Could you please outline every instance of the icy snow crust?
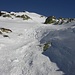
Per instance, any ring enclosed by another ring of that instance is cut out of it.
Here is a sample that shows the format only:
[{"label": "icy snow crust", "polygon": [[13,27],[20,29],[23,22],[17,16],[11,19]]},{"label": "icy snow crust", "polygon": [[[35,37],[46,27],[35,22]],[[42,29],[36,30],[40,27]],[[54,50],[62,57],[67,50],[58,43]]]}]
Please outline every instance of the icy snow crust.
[{"label": "icy snow crust", "polygon": [[[28,16],[32,18],[32,20],[22,21],[24,20],[16,19],[12,19],[0,17],[0,28],[8,28],[12,30],[12,32],[10,33],[3,33],[6,34],[10,37],[2,37],[4,36],[0,35],[0,75],[64,75],[62,74],[69,75],[75,75],[75,57],[74,59],[75,51],[75,45],[74,47],[75,39],[75,23],[71,23],[67,25],[56,25],[58,26],[52,25],[48,25],[42,24],[40,23],[44,22],[45,18],[40,18],[40,15],[33,13],[25,12]],[[45,43],[47,42],[51,42],[51,47],[46,51],[44,53],[42,47],[38,46],[41,44]],[[17,15],[20,14],[24,14],[20,12],[21,13],[16,13]]]}]

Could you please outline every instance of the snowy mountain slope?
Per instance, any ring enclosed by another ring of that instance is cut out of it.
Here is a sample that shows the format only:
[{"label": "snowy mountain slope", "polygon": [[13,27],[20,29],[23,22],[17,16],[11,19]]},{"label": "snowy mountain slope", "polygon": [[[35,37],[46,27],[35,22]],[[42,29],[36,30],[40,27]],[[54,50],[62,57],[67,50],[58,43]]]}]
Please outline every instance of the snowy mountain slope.
[{"label": "snowy mountain slope", "polygon": [[[3,19],[0,19],[0,28],[9,29],[13,31],[9,33],[8,33],[5,31],[2,32],[0,29],[1,33],[3,34],[0,34],[0,75],[61,75],[64,73],[60,71],[56,71],[58,70],[59,70],[59,69],[56,64],[50,61],[49,58],[43,55],[42,56],[42,51],[43,51],[38,45],[40,44],[39,40],[37,38],[37,33],[39,28],[43,26],[43,25],[40,24],[42,23],[31,22],[27,21],[29,22],[18,21],[7,18],[5,18],[5,19],[1,17]],[[8,37],[4,37],[3,35],[8,35]]]},{"label": "snowy mountain slope", "polygon": [[[50,41],[51,43],[51,47],[47,50],[44,52],[42,53],[45,55],[49,57],[51,61],[55,62],[58,66],[60,69],[61,70],[66,74],[64,75],[75,75],[75,56],[74,58],[75,54],[75,23],[71,23],[73,24],[69,23],[71,24],[65,25],[60,26],[60,28],[63,28],[58,30],[57,31],[56,27],[54,31],[50,31],[46,36],[41,39],[41,43],[47,42]],[[64,28],[61,27],[63,26]]]},{"label": "snowy mountain slope", "polygon": [[[35,13],[23,12],[16,13],[14,12],[11,12],[17,15],[21,15],[25,14],[28,15],[31,19],[26,20],[22,20],[22,19],[11,16],[13,17],[13,19],[9,17],[0,17],[0,29],[3,28],[6,30],[0,30],[0,75],[64,75],[62,74],[69,75],[75,75],[75,57],[74,59],[75,51],[74,53],[75,47],[74,48],[75,38],[75,22],[69,23],[70,24],[60,25],[54,25],[48,24],[50,25],[42,24],[46,18],[44,17],[39,17],[42,16]],[[48,42],[51,42],[51,47],[49,48],[45,51],[43,51],[43,45]],[[7,29],[9,29],[13,32],[7,32]],[[8,36],[3,36],[6,35]],[[7,13],[6,11],[5,13]]]},{"label": "snowy mountain slope", "polygon": [[[23,21],[27,22],[31,22],[44,23],[46,18],[47,17],[34,13],[30,12],[32,13],[25,11],[27,12],[11,12],[1,11],[0,14],[1,12],[1,17],[0,18],[3,19],[7,18],[8,20],[12,19],[17,21],[20,22],[25,22]],[[30,19],[26,20],[24,20],[22,19],[26,16],[30,17]],[[36,20],[36,18],[37,18],[37,19]]]}]

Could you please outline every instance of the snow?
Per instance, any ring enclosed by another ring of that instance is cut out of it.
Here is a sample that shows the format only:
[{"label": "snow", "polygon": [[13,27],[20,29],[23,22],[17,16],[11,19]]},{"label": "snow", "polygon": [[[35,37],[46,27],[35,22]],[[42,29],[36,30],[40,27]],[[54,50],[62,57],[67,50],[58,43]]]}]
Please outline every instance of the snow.
[{"label": "snow", "polygon": [[[7,35],[10,37],[2,37],[4,36],[0,34],[0,75],[64,75],[62,74],[66,73],[66,75],[74,75],[75,73],[73,69],[74,68],[70,61],[73,61],[74,65],[75,65],[74,61],[75,61],[74,57],[73,56],[75,55],[74,53],[75,47],[74,48],[75,38],[75,22],[64,25],[54,25],[48,24],[50,25],[42,24],[45,20],[47,18],[43,17],[40,17],[41,15],[35,13],[25,12],[21,12],[17,13],[13,12],[12,13],[19,15],[25,14],[29,16],[33,20],[22,21],[24,20],[13,18],[15,19],[12,19],[0,17],[0,27],[10,29],[13,31],[10,33],[2,33]],[[47,51],[43,52],[42,48],[39,45],[50,41],[51,42],[51,46]],[[67,65],[68,63],[69,67],[68,67],[64,65]],[[72,68],[67,70],[66,70],[67,68]],[[68,52],[69,50],[70,52],[70,53]],[[66,61],[63,60],[65,59]],[[68,72],[71,71],[73,72]],[[68,62],[69,60],[69,64]],[[73,57],[73,60],[72,59]]]}]

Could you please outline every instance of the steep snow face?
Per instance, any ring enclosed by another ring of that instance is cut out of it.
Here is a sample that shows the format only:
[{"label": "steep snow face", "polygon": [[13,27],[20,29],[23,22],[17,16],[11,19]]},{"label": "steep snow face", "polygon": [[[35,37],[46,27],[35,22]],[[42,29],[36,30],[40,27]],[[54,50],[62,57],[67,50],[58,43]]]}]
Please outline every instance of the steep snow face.
[{"label": "steep snow face", "polygon": [[[42,54],[43,51],[41,47],[39,47],[40,43],[40,39],[43,37],[41,35],[45,32],[41,30],[43,29],[41,28],[45,29],[45,25],[40,24],[40,23],[25,21],[26,22],[22,21],[14,20],[7,18],[5,18],[5,19],[1,17],[0,20],[0,28],[3,28],[12,30],[13,31],[9,33],[5,30],[0,30],[1,34],[0,35],[0,75],[63,75],[63,72],[61,71],[59,71],[59,69],[56,64],[56,63],[51,62],[49,59],[49,58]],[[39,32],[39,28],[40,30],[40,35]],[[7,35],[7,37],[5,36],[3,35]],[[37,20],[37,17],[36,18]],[[47,31],[47,28],[46,29]]]},{"label": "steep snow face", "polygon": [[51,47],[44,52],[42,53],[45,55],[49,57],[51,61],[55,62],[60,69],[61,70],[66,74],[64,75],[75,75],[75,56],[74,58],[75,54],[75,23],[70,23],[70,24],[59,26],[53,26],[55,27],[51,26],[48,26],[48,27],[47,31],[42,35],[46,35],[43,37],[42,38],[40,42],[42,43],[47,42],[51,42]]}]

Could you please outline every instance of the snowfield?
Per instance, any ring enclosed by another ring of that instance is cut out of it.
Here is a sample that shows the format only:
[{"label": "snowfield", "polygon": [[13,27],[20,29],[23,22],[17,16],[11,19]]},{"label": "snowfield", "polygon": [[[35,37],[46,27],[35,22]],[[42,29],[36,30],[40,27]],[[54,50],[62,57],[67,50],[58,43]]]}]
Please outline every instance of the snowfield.
[{"label": "snowfield", "polygon": [[[1,16],[0,19],[0,28],[6,28],[12,30],[12,32],[8,33],[4,32],[3,31],[1,35],[0,33],[0,75],[75,75],[75,57],[74,59],[75,53],[75,22],[69,23],[70,24],[60,25],[51,25],[41,24],[45,21],[46,17],[40,17],[41,15],[34,13],[25,12],[21,12],[19,13],[15,13],[18,15],[25,14],[32,18],[32,19],[23,21],[25,20],[19,19],[14,17],[13,19],[7,17],[5,18]],[[43,51],[43,47],[40,47],[40,45],[42,45],[47,42],[51,42],[51,47],[46,50],[47,51]],[[8,37],[4,37],[3,35],[8,35]],[[14,13],[13,11],[12,13]]]}]

